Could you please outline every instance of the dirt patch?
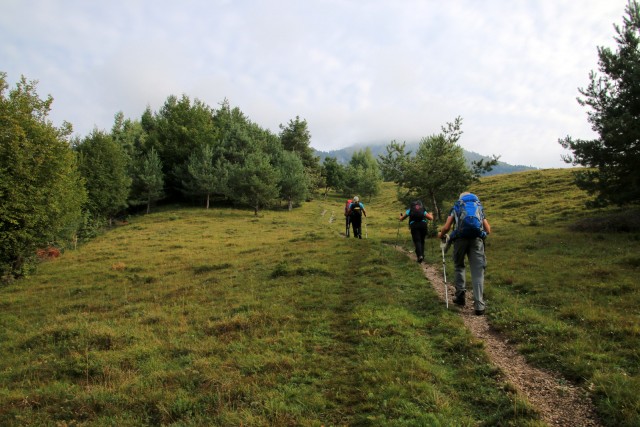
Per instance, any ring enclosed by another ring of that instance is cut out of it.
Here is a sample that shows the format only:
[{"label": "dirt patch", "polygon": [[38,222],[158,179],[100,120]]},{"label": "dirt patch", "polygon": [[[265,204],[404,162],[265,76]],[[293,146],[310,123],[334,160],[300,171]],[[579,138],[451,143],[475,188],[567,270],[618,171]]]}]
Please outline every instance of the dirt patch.
[{"label": "dirt patch", "polygon": [[[473,304],[468,302],[465,307],[456,306],[452,300],[455,289],[451,283],[447,283],[449,302],[449,309],[458,311],[462,317],[465,325],[475,337],[483,342],[485,350],[493,364],[502,370],[505,381],[513,385],[520,394],[525,397],[540,414],[544,422],[554,426],[601,426],[595,414],[594,408],[585,390],[570,383],[560,375],[531,366],[506,338],[493,329],[485,316],[476,316],[473,309]],[[432,285],[441,299],[445,302],[445,290],[443,276],[441,269],[432,264],[421,264],[424,275]],[[415,260],[415,254],[396,248]]]}]

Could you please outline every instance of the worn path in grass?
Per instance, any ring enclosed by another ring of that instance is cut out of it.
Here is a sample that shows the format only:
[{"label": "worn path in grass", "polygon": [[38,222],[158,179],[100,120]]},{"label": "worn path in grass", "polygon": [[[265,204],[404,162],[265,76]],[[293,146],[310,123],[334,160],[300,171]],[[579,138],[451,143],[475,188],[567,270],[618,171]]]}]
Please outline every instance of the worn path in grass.
[{"label": "worn path in grass", "polygon": [[[528,364],[523,356],[516,351],[506,338],[491,328],[485,316],[475,316],[472,304],[468,304],[464,307],[455,306],[452,301],[455,290],[452,284],[448,283],[449,309],[458,310],[466,326],[476,338],[484,342],[485,350],[493,364],[500,368],[505,376],[505,380],[513,385],[538,411],[545,422],[551,425],[564,426],[601,426],[595,414],[594,408],[582,389],[571,384],[559,375],[534,367]],[[421,267],[425,276],[432,285],[441,299],[445,302],[445,291],[442,271],[432,264],[424,263]],[[406,254],[415,261],[415,255],[396,246],[396,249]]]}]

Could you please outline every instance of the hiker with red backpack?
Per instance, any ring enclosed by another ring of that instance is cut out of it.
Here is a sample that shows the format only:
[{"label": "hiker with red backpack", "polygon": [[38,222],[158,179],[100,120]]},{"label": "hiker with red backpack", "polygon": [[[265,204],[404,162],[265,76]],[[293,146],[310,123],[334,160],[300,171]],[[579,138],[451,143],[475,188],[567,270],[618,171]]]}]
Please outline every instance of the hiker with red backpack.
[{"label": "hiker with red backpack", "polygon": [[[484,272],[486,265],[484,242],[485,238],[491,231],[490,225],[485,217],[483,206],[477,196],[468,192],[461,193],[459,199],[454,205],[444,225],[438,234],[438,238],[451,240],[454,249],[453,256],[455,271],[455,297],[453,302],[460,306],[464,306],[466,289],[465,278],[465,256],[467,257],[470,265],[473,294],[474,307],[476,315],[483,315],[485,311],[485,303],[483,298]],[[450,236],[445,235],[455,223],[455,228]]]},{"label": "hiker with red backpack", "polygon": [[352,202],[349,206],[347,210],[347,215],[351,224],[353,228],[353,237],[362,239],[362,233],[361,228],[362,220],[362,216],[367,216],[364,205],[359,201],[359,197],[355,196]]},{"label": "hiker with red backpack", "polygon": [[345,205],[344,209],[344,213],[346,221],[346,229],[345,236],[348,237],[350,236],[350,217],[348,214],[348,209],[352,202],[352,199],[348,199]]},{"label": "hiker with red backpack", "polygon": [[413,201],[405,213],[401,213],[399,221],[403,221],[407,218],[409,218],[409,225],[413,241],[415,248],[415,252],[418,263],[422,263],[424,259],[424,254],[425,240],[427,233],[427,220],[432,220],[434,219],[432,214],[428,212],[421,201]]}]

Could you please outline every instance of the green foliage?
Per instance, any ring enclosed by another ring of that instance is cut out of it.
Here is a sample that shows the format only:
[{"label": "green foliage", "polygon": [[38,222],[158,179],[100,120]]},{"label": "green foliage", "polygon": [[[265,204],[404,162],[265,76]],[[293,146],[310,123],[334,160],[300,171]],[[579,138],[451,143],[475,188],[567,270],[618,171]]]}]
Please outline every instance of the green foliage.
[{"label": "green foliage", "polygon": [[81,223],[81,208],[87,197],[77,168],[76,156],[70,148],[67,138],[71,132],[71,126],[67,123],[58,129],[47,119],[53,100],[50,96],[44,100],[39,99],[36,89],[36,82],[28,82],[23,76],[14,89],[7,92],[6,74],[0,72],[0,182],[0,276],[6,279],[26,273],[28,259],[34,256],[36,247],[63,243],[59,239],[69,239],[74,235]]},{"label": "green foliage", "polygon": [[279,175],[280,179],[278,185],[280,189],[280,197],[288,202],[288,209],[292,210],[294,204],[298,204],[307,198],[309,191],[309,185],[302,160],[295,152],[287,151],[283,151],[281,155],[279,166]]},{"label": "green foliage", "polygon": [[354,152],[350,161],[345,170],[342,190],[343,194],[348,196],[358,194],[369,198],[369,201],[372,196],[379,194],[380,188],[381,178],[379,166],[372,154],[370,148]]},{"label": "green foliage", "polygon": [[397,183],[404,182],[404,176],[407,169],[407,163],[410,159],[411,152],[405,152],[406,146],[405,141],[401,144],[394,140],[390,144],[385,147],[386,153],[378,156],[378,161],[384,181]]},{"label": "green foliage", "polygon": [[323,184],[323,178],[321,172],[321,166],[319,162],[319,157],[315,156],[315,152],[310,145],[311,137],[306,120],[301,119],[297,115],[294,120],[290,120],[287,126],[280,124],[281,131],[279,135],[282,148],[286,151],[296,153],[302,161],[304,168],[306,179],[311,189],[321,188]]},{"label": "green foliage", "polygon": [[146,146],[148,135],[144,129],[140,121],[125,119],[123,112],[118,112],[115,116],[114,124],[112,128],[111,135],[114,141],[120,145],[131,161],[146,151]]},{"label": "green foliage", "polygon": [[155,149],[151,148],[149,152],[138,160],[135,171],[134,186],[137,190],[138,194],[142,197],[147,207],[147,213],[150,213],[151,205],[160,199],[164,196],[164,175],[162,169],[162,163]]},{"label": "green foliage", "polygon": [[247,155],[242,164],[236,164],[231,167],[229,184],[232,199],[248,206],[252,207],[256,216],[261,208],[268,206],[278,197],[279,193],[278,183],[280,178],[278,170],[271,164],[270,159],[260,152],[254,152]]},{"label": "green foliage", "polygon": [[215,149],[211,146],[205,145],[191,155],[187,167],[191,179],[187,182],[183,184],[189,193],[197,195],[202,195],[206,196],[206,208],[209,209],[211,195],[220,195],[225,196],[228,192],[228,172],[226,162],[221,157],[215,158]]},{"label": "green foliage", "polygon": [[110,220],[128,206],[128,201],[132,180],[129,174],[129,159],[122,147],[112,139],[110,135],[96,129],[91,134],[84,138],[76,148],[80,155],[79,170],[85,180],[88,197],[87,207],[94,217],[105,217]]},{"label": "green foliage", "polygon": [[[457,143],[461,134],[461,119],[457,117],[454,123],[448,123],[441,134],[431,136],[422,139],[414,156],[409,152],[405,152],[405,144],[399,144],[394,141],[387,148],[387,155],[379,158],[386,177],[392,179],[398,186],[398,198],[405,206],[412,200],[419,199],[432,206],[437,218],[441,218],[443,201],[454,199],[472,183],[477,177],[467,165],[462,148]],[[478,169],[483,165],[476,165]]]},{"label": "green foliage", "polygon": [[147,111],[140,122],[148,134],[148,146],[156,149],[163,164],[167,193],[174,198],[178,197],[182,190],[182,183],[190,181],[187,166],[191,154],[199,150],[206,145],[212,146],[219,139],[220,133],[219,128],[215,126],[212,109],[204,103],[196,99],[192,102],[188,96],[184,95],[179,99],[174,96],[169,96],[158,113],[152,117]]},{"label": "green foliage", "polygon": [[340,164],[338,163],[336,158],[330,157],[324,158],[322,169],[322,176],[324,177],[325,185],[325,196],[330,189],[338,190],[342,188],[346,172],[345,168]]},{"label": "green foliage", "polygon": [[306,169],[319,169],[319,158],[314,155],[314,151],[310,145],[311,137],[306,120],[301,120],[298,115],[294,120],[290,120],[287,126],[280,125],[281,132],[279,136],[284,150],[296,153],[301,159]]},{"label": "green foliage", "polygon": [[637,144],[640,134],[640,42],[640,6],[637,1],[631,0],[627,5],[622,27],[615,25],[617,49],[614,53],[609,47],[598,47],[600,75],[592,70],[588,87],[579,89],[580,94],[584,97],[578,99],[580,105],[589,107],[588,119],[599,138],[592,140],[575,140],[569,136],[559,141],[562,146],[572,151],[572,155],[566,156],[565,162],[590,168],[575,173],[576,185],[597,197],[591,201],[591,206],[604,206],[610,204],[623,205],[640,201],[640,151]]}]

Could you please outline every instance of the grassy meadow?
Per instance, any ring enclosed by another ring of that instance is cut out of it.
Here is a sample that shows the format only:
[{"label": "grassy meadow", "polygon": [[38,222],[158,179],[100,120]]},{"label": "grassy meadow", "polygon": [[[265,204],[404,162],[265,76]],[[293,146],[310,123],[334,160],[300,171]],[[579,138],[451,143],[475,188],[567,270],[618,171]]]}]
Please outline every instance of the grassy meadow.
[{"label": "grassy meadow", "polygon": [[[60,258],[42,263],[34,276],[0,288],[0,425],[113,425],[330,426],[352,425],[391,426],[543,426],[534,408],[518,396],[486,358],[481,344],[468,333],[454,308],[445,309],[415,263],[392,247],[396,242],[408,249],[412,247],[405,222],[399,228],[396,216],[404,208],[395,201],[395,187],[385,183],[381,196],[365,201],[367,239],[344,239],[343,199],[334,195],[307,203],[291,212],[275,209],[253,216],[252,210],[166,207],[154,214],[138,216]],[[473,188],[483,201],[494,232],[487,242],[488,266],[486,280],[487,316],[493,325],[508,335],[533,364],[557,370],[590,391],[605,426],[640,425],[639,375],[640,295],[638,281],[640,231],[616,232],[615,210],[584,211],[583,194],[572,186],[569,170],[548,170],[485,178]],[[430,240],[426,261],[442,263],[437,241]],[[590,217],[603,218],[601,223],[579,222]]]}]

